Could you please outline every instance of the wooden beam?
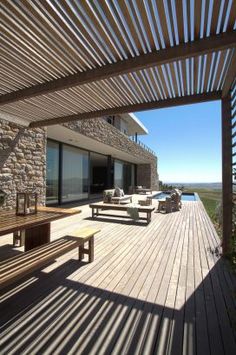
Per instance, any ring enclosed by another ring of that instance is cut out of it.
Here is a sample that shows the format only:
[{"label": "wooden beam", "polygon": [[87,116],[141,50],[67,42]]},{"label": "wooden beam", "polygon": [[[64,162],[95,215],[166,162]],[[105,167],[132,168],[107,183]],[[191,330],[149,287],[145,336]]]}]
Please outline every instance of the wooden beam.
[{"label": "wooden beam", "polygon": [[222,240],[223,254],[226,255],[230,252],[230,248],[232,235],[232,141],[231,137],[232,133],[231,126],[231,99],[229,94],[228,96],[222,99],[222,193],[223,223],[222,232],[223,242]]},{"label": "wooden beam", "polygon": [[72,115],[43,120],[30,123],[29,127],[32,128],[66,123],[79,120],[86,119],[97,118],[111,115],[128,113],[133,112],[172,107],[177,106],[192,104],[209,101],[217,100],[221,99],[221,92],[211,92],[213,93],[200,94],[192,95],[170,99],[163,100],[137,104],[118,107],[95,111]]},{"label": "wooden beam", "polygon": [[222,91],[222,96],[223,98],[227,96],[229,93],[229,92],[234,80],[236,79],[236,50],[235,48],[230,64],[227,74]]},{"label": "wooden beam", "polygon": [[198,56],[216,51],[234,47],[236,46],[236,31],[232,31],[232,32],[220,34],[206,38],[187,43],[183,43],[177,46],[142,55],[115,63],[106,65],[102,67],[71,75],[34,86],[4,95],[0,97],[0,105],[4,105],[10,103],[21,100],[34,97],[39,95],[43,95],[60,90],[63,90],[68,88],[85,84],[132,72],[155,66],[159,66],[163,64]]}]

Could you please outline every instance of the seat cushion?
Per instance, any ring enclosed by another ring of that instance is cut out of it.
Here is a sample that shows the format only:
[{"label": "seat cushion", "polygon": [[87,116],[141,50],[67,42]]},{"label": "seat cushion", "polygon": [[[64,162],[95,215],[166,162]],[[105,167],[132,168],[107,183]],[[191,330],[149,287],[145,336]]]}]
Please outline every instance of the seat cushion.
[{"label": "seat cushion", "polygon": [[115,190],[115,195],[114,193],[115,197],[120,197],[124,196],[124,194],[123,190],[118,187],[116,187]]}]

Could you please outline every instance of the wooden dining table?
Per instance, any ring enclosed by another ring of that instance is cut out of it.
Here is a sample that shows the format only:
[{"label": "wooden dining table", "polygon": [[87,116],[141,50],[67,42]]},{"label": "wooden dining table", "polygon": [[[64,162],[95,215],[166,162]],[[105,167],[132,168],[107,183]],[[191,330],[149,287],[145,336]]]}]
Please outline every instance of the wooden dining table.
[{"label": "wooden dining table", "polygon": [[0,211],[0,236],[19,231],[21,232],[24,239],[25,252],[43,244],[50,242],[50,238],[51,222],[60,219],[74,215],[79,214],[81,210],[74,208],[66,209],[68,208],[60,208],[50,207],[38,206],[38,210],[36,214],[31,214],[22,216],[16,215],[15,211],[11,210],[7,211]]}]

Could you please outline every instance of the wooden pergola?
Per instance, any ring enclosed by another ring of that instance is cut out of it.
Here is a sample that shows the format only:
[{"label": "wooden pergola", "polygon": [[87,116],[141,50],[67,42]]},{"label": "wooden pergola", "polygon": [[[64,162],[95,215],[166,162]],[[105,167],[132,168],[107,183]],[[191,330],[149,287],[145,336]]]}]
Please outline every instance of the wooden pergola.
[{"label": "wooden pergola", "polygon": [[228,253],[234,227],[233,216],[235,207],[233,191],[236,148],[235,138],[236,134],[236,87],[235,83],[236,69],[236,1],[229,0],[161,1],[148,0],[116,1],[75,1],[71,0],[19,1],[7,0],[0,3],[2,21],[0,91],[0,117],[23,123],[31,128],[69,122],[74,120],[98,117],[111,114],[118,114],[222,99],[222,141],[223,163],[223,252]]}]

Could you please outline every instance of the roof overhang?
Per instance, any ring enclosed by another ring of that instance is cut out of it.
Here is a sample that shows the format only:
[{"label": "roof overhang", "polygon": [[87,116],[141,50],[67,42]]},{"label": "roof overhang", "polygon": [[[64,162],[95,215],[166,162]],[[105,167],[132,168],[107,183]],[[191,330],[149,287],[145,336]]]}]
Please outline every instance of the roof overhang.
[{"label": "roof overhang", "polygon": [[137,117],[132,113],[128,113],[126,114],[122,114],[121,116],[122,118],[125,122],[126,123],[128,132],[127,132],[129,136],[132,136],[136,134],[141,135],[149,134],[147,129]]},{"label": "roof overhang", "polygon": [[61,125],[54,125],[56,126],[51,126],[47,128],[47,137],[54,140],[59,141],[63,143],[79,147],[79,148],[87,150],[89,146],[89,151],[94,152],[105,155],[110,155],[116,159],[125,161],[136,164],[143,164],[147,163],[147,159],[140,156],[138,157],[128,153],[127,151],[122,151],[104,143],[98,141],[92,138],[86,136],[80,133],[69,128],[65,127]]}]

